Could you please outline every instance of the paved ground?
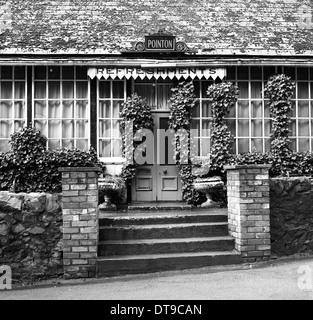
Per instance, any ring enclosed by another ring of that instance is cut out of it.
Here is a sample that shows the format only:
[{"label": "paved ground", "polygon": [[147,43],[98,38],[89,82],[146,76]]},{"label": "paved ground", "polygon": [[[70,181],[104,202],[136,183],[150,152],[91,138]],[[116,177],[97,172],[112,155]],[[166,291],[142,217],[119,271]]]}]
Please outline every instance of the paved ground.
[{"label": "paved ground", "polygon": [[[159,273],[147,275],[137,275],[90,280],[47,282],[33,287],[0,292],[0,300],[13,300],[34,299],[39,300],[50,299],[61,300],[59,299],[74,300],[81,299],[88,300],[92,299],[115,300],[211,300],[238,299],[272,299],[313,300],[313,257],[298,259],[281,259],[265,263],[254,265],[219,267]],[[308,285],[308,289],[299,289],[299,283]],[[299,274],[300,268],[305,268],[305,273]],[[300,278],[306,275],[306,279]]]}]

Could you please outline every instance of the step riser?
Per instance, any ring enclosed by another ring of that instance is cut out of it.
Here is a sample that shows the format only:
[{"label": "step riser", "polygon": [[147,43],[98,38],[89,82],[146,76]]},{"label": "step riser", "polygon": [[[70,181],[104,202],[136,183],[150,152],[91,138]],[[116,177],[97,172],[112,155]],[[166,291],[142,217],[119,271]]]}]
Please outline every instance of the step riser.
[{"label": "step riser", "polygon": [[99,244],[99,256],[112,256],[133,255],[156,254],[172,253],[193,252],[218,251],[232,251],[234,248],[234,240],[218,240],[214,241],[209,241],[185,243],[178,243],[146,244]]},{"label": "step riser", "polygon": [[211,237],[220,236],[228,236],[228,225],[214,225],[212,226],[196,226],[180,227],[176,226],[171,228],[162,228],[128,229],[118,228],[114,229],[110,228],[100,228],[99,241],[112,240],[127,240],[150,239],[158,239],[181,238]]},{"label": "step riser", "polygon": [[184,223],[212,223],[227,222],[227,216],[223,215],[211,215],[213,216],[206,215],[193,216],[171,217],[165,217],[133,218],[129,219],[125,218],[126,219],[120,218],[116,219],[112,218],[104,218],[99,220],[99,226],[118,226],[141,225],[167,224]]},{"label": "step riser", "polygon": [[228,256],[198,257],[169,258],[152,259],[148,259],[117,261],[98,261],[98,276],[114,276],[127,274],[131,274],[150,273],[164,271],[189,269],[207,267],[207,266],[226,265],[237,264],[241,263],[241,257],[238,255],[227,255]]}]

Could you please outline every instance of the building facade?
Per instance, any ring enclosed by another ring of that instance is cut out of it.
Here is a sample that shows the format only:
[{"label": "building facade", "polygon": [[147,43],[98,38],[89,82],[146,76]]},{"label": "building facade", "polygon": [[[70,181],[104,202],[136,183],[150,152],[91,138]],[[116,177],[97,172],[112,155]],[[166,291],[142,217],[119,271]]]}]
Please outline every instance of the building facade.
[{"label": "building facade", "polygon": [[[192,128],[197,130],[195,141],[198,156],[206,156],[210,149],[210,129],[212,114],[206,91],[211,83],[227,80],[237,84],[240,90],[238,102],[227,117],[227,123],[235,139],[232,150],[236,153],[256,151],[264,152],[269,150],[271,126],[269,107],[262,91],[269,77],[278,73],[285,73],[296,82],[291,128],[292,149],[296,151],[313,151],[313,57],[312,10],[310,1],[287,0],[267,1],[249,0],[183,0],[171,3],[164,0],[137,0],[95,1],[75,0],[71,1],[0,1],[0,152],[8,151],[10,135],[15,131],[30,123],[42,132],[48,139],[47,147],[52,149],[73,147],[84,149],[93,146],[111,174],[119,174],[123,162],[119,112],[125,99],[135,92],[146,99],[153,110],[155,129],[167,129],[169,113],[169,100],[172,88],[182,81],[193,81],[200,104],[194,111]],[[181,186],[176,165],[155,162],[153,166],[143,166],[138,172],[132,188],[132,198],[137,201],[148,200],[181,200]]]}]

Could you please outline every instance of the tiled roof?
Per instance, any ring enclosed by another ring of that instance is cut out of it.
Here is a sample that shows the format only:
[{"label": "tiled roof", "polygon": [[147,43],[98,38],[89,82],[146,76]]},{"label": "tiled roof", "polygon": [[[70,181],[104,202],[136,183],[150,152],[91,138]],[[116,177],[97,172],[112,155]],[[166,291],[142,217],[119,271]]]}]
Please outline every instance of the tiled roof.
[{"label": "tiled roof", "polygon": [[151,0],[57,0],[53,1],[43,0],[16,0],[6,1],[0,0],[0,53],[45,53],[49,54],[60,53],[86,53],[113,54],[118,53],[123,49],[131,46],[132,42],[141,41],[145,35],[164,29],[177,36],[191,47],[197,49],[200,54],[217,54],[278,55],[313,54],[313,13],[310,0]]}]

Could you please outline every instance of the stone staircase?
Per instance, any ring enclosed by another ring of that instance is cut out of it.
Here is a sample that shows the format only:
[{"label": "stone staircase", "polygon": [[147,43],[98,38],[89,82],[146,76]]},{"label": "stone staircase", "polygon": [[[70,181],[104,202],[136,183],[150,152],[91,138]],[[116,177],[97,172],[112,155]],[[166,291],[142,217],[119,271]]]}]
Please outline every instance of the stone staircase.
[{"label": "stone staircase", "polygon": [[170,270],[179,270],[218,265],[236,264],[241,263],[241,255],[234,250],[234,239],[228,233],[227,210],[223,209],[199,210],[189,210],[160,210],[150,211],[130,210],[126,214],[114,213],[107,213],[101,216],[99,222],[100,226],[99,235],[98,258],[98,276],[113,276],[127,274],[147,273]]}]

